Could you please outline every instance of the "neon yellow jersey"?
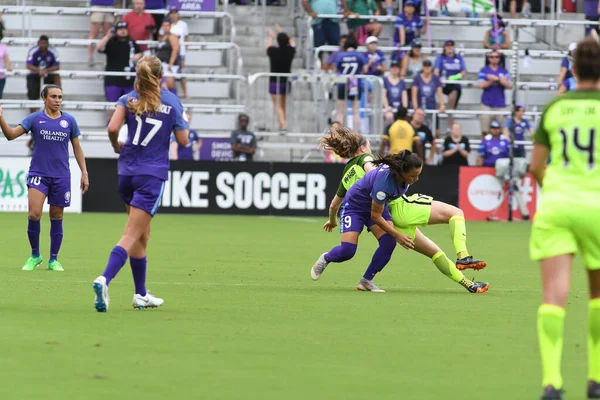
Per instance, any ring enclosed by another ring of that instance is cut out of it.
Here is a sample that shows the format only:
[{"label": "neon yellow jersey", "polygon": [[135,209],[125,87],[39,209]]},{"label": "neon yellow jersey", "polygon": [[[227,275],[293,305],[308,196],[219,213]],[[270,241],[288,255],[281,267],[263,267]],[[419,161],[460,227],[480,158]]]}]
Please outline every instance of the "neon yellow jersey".
[{"label": "neon yellow jersey", "polygon": [[568,92],[556,98],[547,105],[544,111],[538,128],[534,136],[535,142],[550,148],[550,162],[545,173],[542,199],[573,200],[580,199],[585,202],[590,202],[590,197],[583,198],[582,195],[593,195],[592,201],[596,202],[600,189],[600,169],[598,165],[600,158],[600,91],[578,91]]},{"label": "neon yellow jersey", "polygon": [[359,156],[355,157],[348,161],[344,169],[342,180],[339,186],[336,194],[340,197],[344,197],[346,193],[350,188],[353,185],[361,178],[366,174],[364,168],[364,164],[374,161],[374,157],[370,154],[366,153]]}]

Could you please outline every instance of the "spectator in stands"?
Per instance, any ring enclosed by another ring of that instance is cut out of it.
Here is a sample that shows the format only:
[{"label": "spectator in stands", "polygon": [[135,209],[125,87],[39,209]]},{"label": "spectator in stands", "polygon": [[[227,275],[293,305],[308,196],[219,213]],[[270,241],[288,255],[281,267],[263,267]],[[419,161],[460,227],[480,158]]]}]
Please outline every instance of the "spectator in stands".
[{"label": "spectator in stands", "polygon": [[[414,129],[411,124],[407,121],[408,111],[405,107],[399,107],[396,113],[396,121],[385,129],[380,146],[380,154],[385,154],[385,150],[389,147],[388,153],[392,154],[396,154],[403,150],[412,150],[414,142],[420,142],[420,138],[416,134]],[[422,146],[418,145],[418,154],[423,158]]]},{"label": "spectator in stands", "polygon": [[[427,159],[423,158],[427,165],[434,165],[435,156],[438,152],[437,146],[435,148],[434,138],[432,133],[429,127],[424,123],[426,115],[424,110],[421,108],[417,108],[413,113],[412,118],[410,122],[420,140],[424,153],[426,150],[427,144],[429,144],[430,149],[429,153],[426,158]],[[414,146],[412,151],[417,151],[416,145]]]},{"label": "spectator in stands", "polygon": [[[487,55],[489,64],[480,70],[478,80],[478,85],[483,91],[481,100],[482,104],[481,108],[485,111],[506,111],[505,89],[512,89],[513,85],[508,71],[499,65],[500,59],[500,53],[497,51],[492,51]],[[480,120],[483,137],[485,134],[485,130],[490,124],[490,119],[495,119],[500,121],[500,123],[504,122],[504,117],[500,116],[494,116],[494,118],[486,114],[481,114]]]},{"label": "spectator in stands", "polygon": [[371,75],[377,76],[381,76],[385,73],[386,69],[385,62],[386,64],[386,59],[384,53],[378,49],[378,38],[374,36],[370,36],[366,41],[367,48],[367,52],[365,54],[368,60],[367,65],[367,70],[366,74]]},{"label": "spectator in stands", "polygon": [[[360,45],[364,44],[368,36],[379,36],[382,30],[382,25],[374,20],[350,18],[347,23],[349,32],[351,33]],[[379,10],[374,0],[341,0],[344,8],[344,15],[346,18],[354,16],[354,17],[370,15],[379,15]]]},{"label": "spectator in stands", "polygon": [[[434,67],[435,67],[434,73],[443,80],[458,81],[464,78],[467,74],[467,70],[465,62],[462,56],[455,51],[455,44],[453,40],[449,39],[444,42],[443,54],[437,56]],[[446,83],[443,88],[443,92],[448,98],[448,108],[456,111],[462,92],[461,84],[454,84]],[[448,126],[451,127],[454,123],[454,115],[448,116]]]},{"label": "spectator in stands", "polygon": [[[408,53],[402,60],[401,69],[401,75],[403,78],[412,80],[416,78],[421,72],[423,68],[423,62],[427,59],[425,55],[421,52],[422,46],[419,41],[414,41],[411,45],[411,49]],[[412,84],[408,85],[412,87]]]},{"label": "spectator in stands", "polygon": [[[165,0],[145,0],[145,9],[150,10],[161,10],[165,8]],[[165,16],[164,13],[151,13],[154,21],[154,25],[157,29],[162,26],[162,23]],[[158,40],[158,33],[155,29],[152,34],[154,40]]]},{"label": "spectator in stands", "polygon": [[[97,51],[106,54],[106,63],[105,70],[112,72],[130,72],[135,71],[136,62],[143,56],[141,49],[135,42],[130,39],[127,23],[122,21],[116,24],[115,30],[111,30],[97,43]],[[119,76],[104,76],[104,83],[105,97],[108,102],[116,102],[123,95],[133,90],[135,76],[129,76],[125,77]],[[114,112],[114,108],[107,111],[109,121]]]},{"label": "spectator in stands", "polygon": [[[2,43],[1,42],[3,38],[3,33],[4,29],[1,18],[1,13],[0,16],[0,70],[5,69],[10,72],[12,68],[8,52],[8,48],[6,44]],[[4,72],[0,72],[0,100],[3,96],[3,91],[5,86],[6,80],[6,76]]]},{"label": "spectator in stands", "polygon": [[[415,79],[411,88],[412,96],[412,101],[413,107],[420,107],[428,110],[432,110],[438,108],[440,113],[445,113],[445,107],[441,81],[439,77],[433,74],[433,68],[431,60],[425,60],[423,63],[423,71]],[[431,125],[431,120],[427,122]]]},{"label": "spectator in stands", "polygon": [[469,166],[468,157],[470,150],[469,140],[467,138],[462,136],[462,128],[458,123],[454,123],[451,127],[450,133],[446,138],[443,145],[443,165],[454,165]]},{"label": "spectator in stands", "polygon": [[349,35],[345,34],[340,36],[339,45],[339,50],[332,52],[326,62],[324,63],[322,68],[326,71],[336,71],[336,62],[338,55],[344,51],[344,45]]},{"label": "spectator in stands", "polygon": [[501,15],[495,15],[491,17],[491,23],[492,25],[490,29],[486,31],[484,38],[483,43],[484,48],[496,50],[501,49],[510,49],[511,47],[510,35],[506,27],[506,23],[502,19]]},{"label": "spectator in stands", "polygon": [[314,35],[314,47],[316,48],[325,45],[329,45],[336,46],[340,41],[340,28],[338,19],[322,18],[317,18],[317,14],[327,14],[332,15],[337,14],[337,4],[336,0],[302,0],[302,5],[304,9],[312,18],[312,27]]},{"label": "spectator in stands", "polygon": [[[27,61],[27,69],[31,71],[27,77],[27,96],[29,100],[36,100],[40,99],[41,91],[41,80],[43,79],[44,84],[51,84],[60,85],[61,80],[59,74],[52,73],[60,69],[60,63],[58,53],[54,48],[49,46],[49,39],[47,35],[43,35],[39,38],[37,46],[32,47],[28,52]],[[33,113],[37,111],[36,107],[29,110]]]},{"label": "spectator in stands", "polygon": [[391,124],[394,119],[394,111],[401,107],[408,108],[408,97],[404,80],[400,77],[400,66],[396,63],[393,62],[390,67],[390,74],[384,78],[383,99],[383,103],[386,111],[385,118],[387,124]]},{"label": "spectator in stands", "polygon": [[[90,17],[91,23],[90,33],[88,39],[95,40],[99,34],[101,27],[104,37],[108,34],[115,22],[115,17],[113,13],[107,12],[96,11],[92,12]],[[115,7],[115,0],[91,0],[90,6],[97,8],[103,8],[110,9]],[[88,48],[89,62],[94,63],[94,46],[90,45]]]},{"label": "spectator in stands", "polygon": [[234,156],[237,161],[252,161],[254,155],[256,150],[256,138],[253,132],[247,130],[249,123],[249,116],[245,114],[240,114],[238,118],[239,128],[231,133],[230,140]]},{"label": "spectator in stands", "polygon": [[577,43],[573,41],[568,47],[568,52],[566,56],[562,59],[559,77],[558,76],[557,81],[560,85],[566,79],[573,77],[572,68],[573,54],[577,47]]},{"label": "spectator in stands", "polygon": [[501,123],[495,120],[492,120],[489,127],[490,134],[485,136],[480,145],[479,150],[479,156],[476,165],[490,167],[495,167],[496,161],[499,159],[509,157],[509,146],[510,142],[501,133]]},{"label": "spectator in stands", "polygon": [[[189,31],[188,24],[182,20],[178,11],[177,8],[172,8],[169,13],[169,19],[171,22],[171,33],[175,35],[179,38],[179,73],[184,73],[185,60],[186,54],[186,45],[185,43],[189,41]],[[188,98],[187,83],[185,78],[181,78],[180,81],[182,88],[184,98]],[[162,35],[165,32],[158,32]]]},{"label": "spectator in stands", "polygon": [[[163,32],[158,38],[158,44],[154,54],[161,60],[164,73],[177,74],[179,71],[179,51],[180,45],[179,38],[175,35],[171,33],[171,21],[167,18],[162,21],[161,31]],[[173,76],[166,76],[165,79],[167,89],[173,93],[177,94],[175,79]]]},{"label": "spectator in stands", "polygon": [[568,91],[572,91],[576,90],[577,84],[575,77],[571,77],[563,80],[559,87],[559,89],[556,95],[560,95]]},{"label": "spectator in stands", "polygon": [[398,14],[395,24],[394,38],[393,41],[394,46],[404,46],[411,43],[416,39],[419,39],[421,35],[425,32],[425,27],[424,22],[416,11],[414,0],[408,0],[404,2],[403,13]]},{"label": "spectator in stands", "polygon": [[[269,38],[266,45],[266,52],[269,58],[270,66],[270,72],[278,74],[287,74],[291,73],[292,62],[295,55],[295,42],[277,25],[276,27],[278,32],[276,39],[278,47],[272,45],[275,38],[275,34],[273,30],[269,29]],[[287,133],[286,124],[286,97],[291,88],[287,77],[275,76],[270,76],[269,89],[273,103],[276,116],[277,114],[280,132],[284,134]]]},{"label": "spectator in stands", "polygon": [[[510,141],[524,141],[526,135],[533,136],[533,128],[529,120],[524,117],[525,109],[523,105],[516,105],[514,109],[514,117],[509,117],[506,122],[504,130],[504,136]],[[525,157],[525,147],[522,143],[514,146],[513,153],[514,157]]]},{"label": "spectator in stands", "polygon": [[[531,18],[531,6],[528,1],[529,0],[522,0],[521,5],[521,16],[525,18]],[[511,18],[514,19],[516,18],[517,8],[517,0],[510,0],[510,6],[509,4],[510,10]]]},{"label": "spectator in stands", "polygon": [[[154,19],[151,14],[145,12],[145,0],[134,0],[133,5],[133,10],[125,15],[122,20],[123,22],[127,22],[131,40],[136,41],[146,41],[150,39],[155,31],[157,26]],[[148,46],[140,44],[140,48],[145,52],[148,51]]]},{"label": "spectator in stands", "polygon": [[[181,146],[178,144],[174,135],[171,136],[171,140],[170,153],[172,160],[199,160],[199,151],[202,145],[202,142],[197,132],[190,128],[188,131],[188,144],[185,146]],[[191,114],[187,112],[183,114],[187,123],[191,126]]]},{"label": "spectator in stands", "polygon": [[[600,18],[600,1],[596,0],[585,0],[584,5],[584,11],[586,19],[590,21],[598,22]],[[596,33],[600,33],[600,26],[596,25],[586,25],[586,36],[590,34],[592,31],[596,31]]]},{"label": "spectator in stands", "polygon": [[356,132],[360,126],[360,112],[359,108],[363,90],[362,81],[354,76],[366,72],[367,61],[363,54],[356,51],[358,45],[356,39],[351,35],[346,41],[344,45],[344,51],[338,55],[336,62],[336,68],[338,75],[346,76],[345,83],[339,83],[337,96],[338,100],[337,105],[337,120],[340,124],[345,125],[344,120],[346,116],[347,106],[348,101],[352,101],[352,107],[353,127]]}]

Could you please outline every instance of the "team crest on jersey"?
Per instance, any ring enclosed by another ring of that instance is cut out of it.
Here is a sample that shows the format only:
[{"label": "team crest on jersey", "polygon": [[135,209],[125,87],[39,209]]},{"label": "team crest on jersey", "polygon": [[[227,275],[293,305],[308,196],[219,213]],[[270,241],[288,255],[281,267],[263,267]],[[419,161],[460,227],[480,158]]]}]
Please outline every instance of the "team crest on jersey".
[{"label": "team crest on jersey", "polygon": [[68,191],[64,194],[65,202],[66,203],[68,203],[70,201],[71,195],[70,191]]},{"label": "team crest on jersey", "polygon": [[65,120],[61,120],[60,122],[60,126],[63,128],[67,128],[69,125],[67,121]]}]

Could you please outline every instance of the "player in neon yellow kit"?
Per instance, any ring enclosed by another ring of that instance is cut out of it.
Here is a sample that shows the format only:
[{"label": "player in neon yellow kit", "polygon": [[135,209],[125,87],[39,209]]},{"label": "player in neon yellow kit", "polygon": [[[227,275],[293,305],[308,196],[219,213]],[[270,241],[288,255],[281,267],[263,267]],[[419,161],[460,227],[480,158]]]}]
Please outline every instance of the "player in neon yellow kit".
[{"label": "player in neon yellow kit", "polygon": [[[466,233],[464,216],[461,210],[445,203],[434,201],[431,197],[417,194],[410,196],[404,196],[389,203],[390,211],[396,230],[411,237],[414,241],[416,251],[430,258],[441,272],[473,293],[482,293],[487,291],[489,284],[485,282],[473,282],[465,278],[459,270],[470,268],[478,270],[486,266],[485,262],[476,260],[469,255],[466,245]],[[360,135],[338,124],[333,124],[326,137],[321,138],[321,145],[344,158],[350,158],[344,170],[343,176],[336,195],[332,201],[329,210],[329,219],[324,225],[324,230],[331,232],[337,225],[337,213],[348,189],[374,167],[372,163],[373,158],[369,141]],[[452,237],[459,259],[455,265],[435,243],[420,232],[417,226],[440,223],[449,223]],[[367,291],[383,291],[375,286],[371,287],[360,282],[356,289]]]},{"label": "player in neon yellow kit", "polygon": [[[530,255],[533,260],[539,260],[541,265],[543,304],[539,307],[537,323],[543,374],[543,390],[542,400],[562,400],[563,379],[560,370],[566,302],[568,298],[573,258],[576,253],[580,253],[588,272],[590,295],[588,321],[588,399],[600,399],[600,230],[600,204],[597,197],[600,192],[600,169],[597,164],[600,159],[600,118],[600,43],[591,39],[586,39],[578,44],[574,54],[573,73],[578,80],[577,90],[558,96],[546,106],[534,137],[535,143],[532,156],[531,169],[536,180],[543,188],[539,206],[533,224],[530,241]],[[552,159],[547,166],[548,155]]]}]

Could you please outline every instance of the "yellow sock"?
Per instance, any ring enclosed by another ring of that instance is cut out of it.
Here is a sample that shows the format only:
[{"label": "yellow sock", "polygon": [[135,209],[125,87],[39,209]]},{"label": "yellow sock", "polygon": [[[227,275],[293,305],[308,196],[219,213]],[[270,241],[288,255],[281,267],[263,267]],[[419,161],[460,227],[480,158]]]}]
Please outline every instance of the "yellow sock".
[{"label": "yellow sock", "polygon": [[458,216],[452,216],[449,221],[450,234],[457,254],[457,258],[460,259],[469,256],[466,244],[466,228],[465,221],[464,217]]},{"label": "yellow sock", "polygon": [[439,271],[454,281],[466,288],[470,287],[474,283],[463,276],[461,271],[458,270],[453,262],[448,258],[444,252],[437,252],[432,258],[433,263],[435,264]]},{"label": "yellow sock", "polygon": [[542,362],[543,378],[543,388],[551,384],[556,389],[561,389],[563,385],[562,375],[560,370],[563,342],[563,336],[565,313],[565,309],[556,305],[544,304],[539,307],[537,323],[539,344]]},{"label": "yellow sock", "polygon": [[593,299],[589,301],[588,320],[588,379],[596,382],[600,382],[600,299]]}]

